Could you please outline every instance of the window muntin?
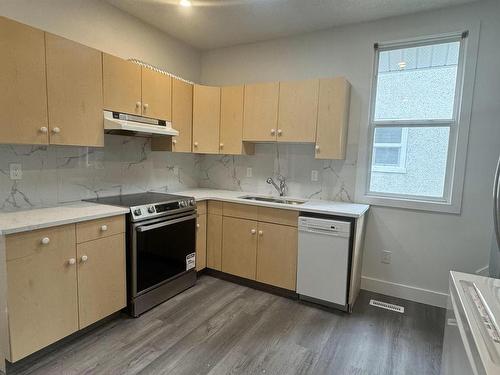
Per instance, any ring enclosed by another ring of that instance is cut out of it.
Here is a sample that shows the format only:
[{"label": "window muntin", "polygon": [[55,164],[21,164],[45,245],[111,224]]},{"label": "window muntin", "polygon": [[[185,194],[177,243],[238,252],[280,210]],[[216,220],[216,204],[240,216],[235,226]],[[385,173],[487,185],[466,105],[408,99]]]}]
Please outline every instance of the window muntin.
[{"label": "window muntin", "polygon": [[[453,145],[456,140],[461,96],[461,84],[463,72],[463,39],[461,35],[426,41],[420,41],[379,47],[376,53],[374,87],[371,120],[371,150],[367,188],[367,195],[405,200],[450,202],[454,154],[455,150]],[[389,131],[384,129],[392,129],[393,139],[388,138]],[[401,143],[397,135],[401,133]],[[405,142],[402,141],[405,133]]]}]

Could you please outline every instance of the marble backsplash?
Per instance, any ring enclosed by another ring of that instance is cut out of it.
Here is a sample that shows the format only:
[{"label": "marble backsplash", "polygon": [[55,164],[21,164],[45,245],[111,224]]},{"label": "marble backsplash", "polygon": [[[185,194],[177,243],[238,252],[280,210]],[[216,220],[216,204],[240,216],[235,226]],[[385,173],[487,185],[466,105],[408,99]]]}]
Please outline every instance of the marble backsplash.
[{"label": "marble backsplash", "polygon": [[[287,180],[287,195],[296,197],[348,201],[353,200],[355,177],[355,162],[315,160],[313,145],[280,144],[257,144],[255,155],[249,156],[206,155],[181,154],[165,152],[151,152],[150,139],[105,135],[105,148],[53,146],[32,146],[0,145],[0,211],[47,206],[101,196],[132,193],[154,190],[170,192],[199,187],[247,191],[262,194],[278,194],[266,181],[267,177],[285,176]],[[21,163],[24,174],[21,180],[11,180],[9,170],[11,163]],[[318,170],[318,182],[311,182],[311,170]],[[247,177],[247,168],[252,168],[252,177]]]}]

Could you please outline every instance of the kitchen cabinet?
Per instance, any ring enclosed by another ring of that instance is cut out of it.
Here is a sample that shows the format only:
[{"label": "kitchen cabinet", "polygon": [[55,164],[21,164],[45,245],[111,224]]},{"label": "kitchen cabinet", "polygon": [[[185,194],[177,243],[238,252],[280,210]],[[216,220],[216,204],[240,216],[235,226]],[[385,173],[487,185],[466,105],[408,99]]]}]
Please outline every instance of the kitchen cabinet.
[{"label": "kitchen cabinet", "polygon": [[207,214],[198,213],[197,221],[196,238],[196,270],[200,271],[206,268],[207,264]]},{"label": "kitchen cabinet", "polygon": [[0,86],[2,90],[0,105],[0,143],[19,144],[49,144],[48,127],[45,52],[44,32],[5,18],[0,16],[0,48],[2,55],[0,62]]},{"label": "kitchen cabinet", "polygon": [[172,118],[171,81],[171,77],[168,75],[143,66],[141,70],[142,78],[142,115],[150,118],[163,119],[170,122]]},{"label": "kitchen cabinet", "polygon": [[257,281],[271,285],[291,290],[296,290],[297,258],[297,253],[298,235],[297,228],[288,226],[269,223],[258,222],[258,238],[256,276]]},{"label": "kitchen cabinet", "polygon": [[256,274],[257,238],[257,222],[251,220],[228,217],[223,217],[222,264],[221,271],[248,279],[255,280]]},{"label": "kitchen cabinet", "polygon": [[25,233],[6,236],[7,265],[7,300],[9,319],[10,353],[10,361],[16,361],[78,330],[78,312],[77,273],[75,261],[76,252],[75,229],[73,224],[59,227],[39,230]]},{"label": "kitchen cabinet", "polygon": [[198,85],[194,85],[193,104],[193,153],[219,154],[219,135],[220,113],[220,87],[215,87]]},{"label": "kitchen cabinet", "polygon": [[222,242],[223,225],[222,220],[222,202],[210,201],[207,204],[207,267],[216,270],[221,270]]},{"label": "kitchen cabinet", "polygon": [[151,146],[153,151],[192,152],[193,100],[193,84],[184,81],[176,78],[172,78],[172,127],[180,132],[178,136],[171,136],[153,137]]},{"label": "kitchen cabinet", "polygon": [[220,130],[220,148],[219,152],[222,154],[232,154],[237,155],[254,153],[254,145],[249,143],[244,143],[242,139],[243,123],[244,90],[244,86],[230,86],[221,88],[221,107]]},{"label": "kitchen cabinet", "polygon": [[55,35],[46,33],[46,60],[49,130],[50,144],[100,147],[104,146],[103,116],[102,111],[103,104],[102,85],[102,53],[96,50]]},{"label": "kitchen cabinet", "polygon": [[262,83],[245,85],[244,102],[243,131],[243,141],[257,142],[270,141],[276,141],[278,118],[279,82],[271,82],[269,83]]},{"label": "kitchen cabinet", "polygon": [[121,233],[112,236],[77,244],[78,283],[79,328],[82,329],[119,310],[126,306],[126,278],[125,271],[126,267],[125,252],[125,235]]},{"label": "kitchen cabinet", "polygon": [[15,362],[121,309],[126,306],[125,245],[125,228],[123,216],[108,218],[9,235],[5,237],[7,280],[7,301],[10,361]]},{"label": "kitchen cabinet", "polygon": [[345,159],[347,138],[351,84],[343,77],[327,79],[321,79],[319,85],[318,117],[315,152],[316,159]]},{"label": "kitchen cabinet", "polygon": [[141,66],[132,62],[104,53],[103,54],[103,87],[104,109],[111,111],[123,112],[124,113],[142,115],[141,80]]},{"label": "kitchen cabinet", "polygon": [[318,100],[319,80],[316,79],[312,80],[307,80],[284,82],[280,82],[279,91],[279,108],[277,132],[277,138],[278,142],[290,142],[301,143],[305,142],[314,143],[316,138],[316,128],[318,109]]}]

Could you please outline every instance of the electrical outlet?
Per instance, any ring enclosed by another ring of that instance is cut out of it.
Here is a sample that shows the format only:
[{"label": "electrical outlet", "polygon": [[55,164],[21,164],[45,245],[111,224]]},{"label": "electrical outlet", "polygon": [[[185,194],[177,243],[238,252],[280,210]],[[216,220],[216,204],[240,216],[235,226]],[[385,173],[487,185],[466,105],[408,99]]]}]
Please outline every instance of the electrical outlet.
[{"label": "electrical outlet", "polygon": [[253,174],[251,166],[250,168],[249,166],[246,170],[246,177],[252,177]]},{"label": "electrical outlet", "polygon": [[174,175],[179,175],[179,166],[174,166],[173,171]]},{"label": "electrical outlet", "polygon": [[315,182],[318,181],[318,171],[316,170],[312,170],[311,173],[311,181]]},{"label": "electrical outlet", "polygon": [[11,163],[9,164],[10,172],[10,179],[13,180],[21,180],[23,175],[22,169],[22,165],[18,163]]},{"label": "electrical outlet", "polygon": [[392,253],[391,251],[383,250],[381,253],[381,262],[386,264],[390,264],[391,263],[391,259]]},{"label": "electrical outlet", "polygon": [[94,168],[97,170],[101,170],[105,169],[104,163],[100,160],[96,160],[94,163]]}]

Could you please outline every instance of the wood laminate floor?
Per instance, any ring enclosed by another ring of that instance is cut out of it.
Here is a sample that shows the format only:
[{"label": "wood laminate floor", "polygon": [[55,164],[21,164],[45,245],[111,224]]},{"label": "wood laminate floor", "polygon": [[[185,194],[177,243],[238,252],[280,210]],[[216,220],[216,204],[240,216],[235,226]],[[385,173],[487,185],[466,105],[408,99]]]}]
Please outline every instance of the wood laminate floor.
[{"label": "wood laminate floor", "polygon": [[[79,337],[55,346],[8,367],[7,374],[231,374],[415,374],[424,375],[439,374],[445,310],[438,308],[366,292],[362,292],[351,315],[345,313],[327,311],[299,302],[245,287],[203,275],[197,285],[136,319],[121,316]],[[369,300],[373,297],[405,306],[406,312],[402,314],[369,306]]]}]

